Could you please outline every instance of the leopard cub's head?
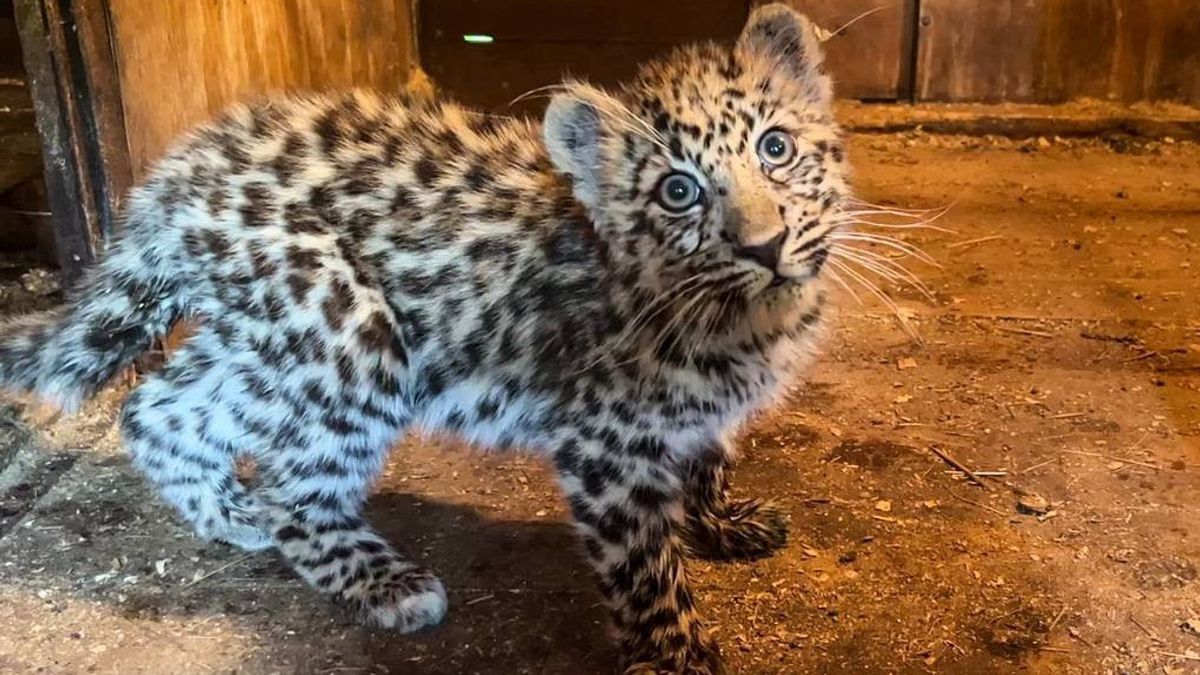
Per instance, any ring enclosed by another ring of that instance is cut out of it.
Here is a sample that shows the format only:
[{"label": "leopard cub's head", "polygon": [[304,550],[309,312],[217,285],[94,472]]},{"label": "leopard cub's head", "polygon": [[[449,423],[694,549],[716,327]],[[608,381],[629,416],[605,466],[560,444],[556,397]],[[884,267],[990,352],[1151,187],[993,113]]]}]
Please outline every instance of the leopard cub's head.
[{"label": "leopard cub's head", "polygon": [[589,212],[614,261],[639,271],[639,281],[657,293],[676,293],[685,298],[702,293],[711,304],[746,309],[768,305],[811,291],[823,268],[846,189],[847,168],[838,128],[831,117],[831,83],[821,68],[822,55],[813,23],[784,5],[771,5],[755,10],[734,46],[701,45],[686,47],[643,67],[634,81],[612,94],[578,83],[568,83],[553,98],[545,115],[544,137],[553,164],[572,179],[574,194]]}]

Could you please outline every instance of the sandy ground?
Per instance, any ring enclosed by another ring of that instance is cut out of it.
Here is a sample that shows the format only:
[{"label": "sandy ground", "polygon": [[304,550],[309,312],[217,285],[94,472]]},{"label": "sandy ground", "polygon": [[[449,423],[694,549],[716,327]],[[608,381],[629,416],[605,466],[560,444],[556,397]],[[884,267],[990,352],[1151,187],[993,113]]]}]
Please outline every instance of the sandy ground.
[{"label": "sandy ground", "polygon": [[[733,480],[739,493],[777,497],[792,515],[792,542],[778,557],[752,564],[690,566],[702,607],[722,642],[733,673],[1200,673],[1200,312],[1200,150],[1195,145],[1111,138],[1106,142],[1020,141],[910,135],[853,137],[860,192],[873,202],[920,208],[954,205],[941,222],[956,233],[920,232],[911,236],[944,266],[913,265],[934,291],[934,301],[892,288],[925,344],[913,343],[878,301],[858,305],[847,295],[824,358],[785,408],[753,424],[742,440],[747,453]],[[269,553],[250,556],[194,540],[130,471],[111,424],[119,397],[113,393],[76,418],[56,419],[31,408],[0,423],[0,511],[0,672],[123,673],[610,673],[617,657],[605,638],[604,615],[546,472],[532,459],[484,457],[443,443],[411,442],[393,457],[370,508],[376,524],[402,548],[443,573],[453,604],[445,625],[411,637],[364,629],[294,579]],[[933,452],[931,446],[976,472],[1005,472],[975,485]]]}]

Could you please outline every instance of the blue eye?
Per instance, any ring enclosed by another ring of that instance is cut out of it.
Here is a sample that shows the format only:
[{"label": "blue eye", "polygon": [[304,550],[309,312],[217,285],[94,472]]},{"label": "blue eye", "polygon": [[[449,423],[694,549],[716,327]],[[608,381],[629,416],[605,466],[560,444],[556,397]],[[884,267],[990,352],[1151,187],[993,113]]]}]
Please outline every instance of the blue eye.
[{"label": "blue eye", "polygon": [[761,159],[765,164],[776,167],[785,165],[792,161],[796,153],[795,141],[791,135],[780,129],[773,129],[764,134],[758,142],[758,153]]},{"label": "blue eye", "polygon": [[695,179],[687,174],[677,172],[669,174],[660,181],[655,199],[665,208],[670,211],[679,212],[686,210],[698,202],[702,193],[700,186]]}]

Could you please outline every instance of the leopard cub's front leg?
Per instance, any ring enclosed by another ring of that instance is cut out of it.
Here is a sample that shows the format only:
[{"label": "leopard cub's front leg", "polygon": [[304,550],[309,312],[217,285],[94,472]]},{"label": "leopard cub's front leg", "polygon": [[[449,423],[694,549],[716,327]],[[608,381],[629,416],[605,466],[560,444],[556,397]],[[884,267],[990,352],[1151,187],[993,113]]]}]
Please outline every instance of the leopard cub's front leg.
[{"label": "leopard cub's front leg", "polygon": [[684,569],[683,545],[680,536],[684,511],[683,480],[669,463],[664,444],[653,438],[635,438],[616,448],[597,442],[567,441],[556,452],[556,464],[578,528],[616,628],[626,674],[683,673],[693,675],[710,675],[723,672],[718,646],[708,637],[696,612]]},{"label": "leopard cub's front leg", "polygon": [[727,496],[728,482],[726,472],[727,456],[726,452],[714,452],[694,460],[688,469],[685,484],[686,512],[683,536],[687,551],[694,556],[714,560],[752,560],[770,556],[786,546],[788,535],[787,517],[782,509],[774,503],[763,499],[732,500]]}]

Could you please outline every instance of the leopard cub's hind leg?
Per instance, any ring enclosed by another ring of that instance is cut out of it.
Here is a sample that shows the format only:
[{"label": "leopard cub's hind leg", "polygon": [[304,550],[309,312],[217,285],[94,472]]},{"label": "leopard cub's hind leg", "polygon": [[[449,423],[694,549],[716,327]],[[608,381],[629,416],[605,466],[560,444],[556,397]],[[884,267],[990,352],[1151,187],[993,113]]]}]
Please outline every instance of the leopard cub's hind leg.
[{"label": "leopard cub's hind leg", "polygon": [[240,448],[234,441],[247,442],[249,435],[233,421],[234,409],[223,392],[229,373],[208,356],[204,334],[183,347],[163,372],[149,376],[127,399],[121,417],[122,437],[137,469],[150,480],[164,500],[174,507],[200,537],[229,544],[248,551],[264,550],[273,546],[262,503],[237,480],[233,459]]},{"label": "leopard cub's hind leg", "polygon": [[360,613],[364,623],[408,632],[439,623],[448,609],[444,586],[434,573],[400,554],[362,518],[361,512],[370,482],[374,478],[391,443],[378,435],[341,429],[336,434],[324,428],[300,437],[321,438],[325,445],[301,445],[272,449],[265,462],[260,458],[260,472],[265,485],[261,493],[268,504],[268,518],[275,545],[296,573],[317,589],[330,594]]}]

